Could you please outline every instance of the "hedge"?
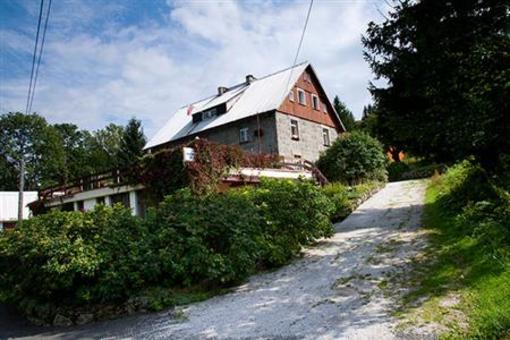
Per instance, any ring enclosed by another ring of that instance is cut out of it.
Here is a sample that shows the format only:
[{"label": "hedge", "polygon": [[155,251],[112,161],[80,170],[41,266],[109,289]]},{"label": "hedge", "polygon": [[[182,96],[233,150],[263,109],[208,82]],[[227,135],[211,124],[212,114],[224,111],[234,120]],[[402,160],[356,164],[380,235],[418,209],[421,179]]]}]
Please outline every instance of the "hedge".
[{"label": "hedge", "polygon": [[[26,314],[39,317],[49,324],[60,306],[71,306],[75,308],[97,304],[120,304],[151,287],[190,287],[197,285],[220,287],[239,282],[260,268],[281,265],[289,261],[303,247],[322,237],[331,236],[333,231],[330,216],[334,206],[320,188],[308,181],[287,181],[265,180],[259,186],[197,196],[188,189],[182,189],[167,197],[143,219],[131,215],[131,211],[118,205],[110,207],[100,205],[88,213],[56,211],[30,219],[18,228],[0,234],[0,296],[5,302],[15,304]],[[47,315],[41,315],[41,306],[49,306],[43,309]]]}]

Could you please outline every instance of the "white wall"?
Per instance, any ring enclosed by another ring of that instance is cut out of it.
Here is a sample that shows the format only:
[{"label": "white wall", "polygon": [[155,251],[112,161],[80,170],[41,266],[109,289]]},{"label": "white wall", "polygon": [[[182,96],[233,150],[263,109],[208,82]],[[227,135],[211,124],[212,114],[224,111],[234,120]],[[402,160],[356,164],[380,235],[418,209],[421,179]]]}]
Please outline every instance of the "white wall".
[{"label": "white wall", "polygon": [[[0,191],[0,221],[16,221],[18,216],[18,192],[12,191]],[[24,206],[23,211],[23,218],[26,219],[30,217],[30,211],[27,205],[32,202],[37,200],[38,196],[36,191],[28,191],[23,193],[23,202]]]}]

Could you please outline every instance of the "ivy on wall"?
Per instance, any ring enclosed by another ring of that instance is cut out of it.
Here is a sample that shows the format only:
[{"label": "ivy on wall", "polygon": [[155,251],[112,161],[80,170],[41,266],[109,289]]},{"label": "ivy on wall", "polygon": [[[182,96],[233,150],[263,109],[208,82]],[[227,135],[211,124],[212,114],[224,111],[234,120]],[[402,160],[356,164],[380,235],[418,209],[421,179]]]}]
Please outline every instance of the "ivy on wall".
[{"label": "ivy on wall", "polygon": [[[218,144],[202,139],[198,139],[171,149],[166,149],[144,156],[134,174],[135,179],[146,187],[152,199],[156,202],[161,201],[163,197],[181,188],[189,186],[195,194],[200,194],[217,191],[222,178],[228,174],[229,170],[242,167],[269,168],[276,168],[281,167],[281,157],[273,154],[254,154],[246,152],[238,146]],[[192,147],[195,153],[194,161],[183,162],[183,147]]]}]

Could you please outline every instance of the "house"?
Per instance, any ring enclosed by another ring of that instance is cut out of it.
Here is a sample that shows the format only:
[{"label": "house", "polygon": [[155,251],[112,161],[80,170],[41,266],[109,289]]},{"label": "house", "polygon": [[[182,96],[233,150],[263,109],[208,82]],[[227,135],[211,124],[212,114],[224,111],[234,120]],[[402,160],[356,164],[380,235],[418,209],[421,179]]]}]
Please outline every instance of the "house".
[{"label": "house", "polygon": [[[224,186],[238,185],[240,183],[255,183],[262,177],[297,179],[301,177],[310,178],[318,175],[307,161],[315,161],[319,156],[345,129],[338,115],[331,104],[312,66],[306,62],[258,79],[250,75],[246,76],[245,81],[232,87],[220,87],[215,95],[180,108],[145,146],[146,151],[155,154],[158,150],[181,147],[188,144],[198,137],[221,144],[238,145],[247,152],[279,155],[285,159],[286,168],[274,169],[259,169],[251,168],[231,169],[229,174],[221,180]],[[110,205],[120,203],[130,208],[135,215],[143,215],[146,208],[143,185],[130,183],[126,178],[130,177],[120,169],[113,169],[107,172],[91,175],[65,185],[59,185],[40,190],[38,203],[32,205],[34,209],[40,208],[44,211],[51,209],[57,209],[71,211],[88,211],[98,204]]]},{"label": "house", "polygon": [[168,121],[144,147],[149,153],[164,148],[171,147],[198,137],[222,144],[239,144],[245,151],[278,154],[288,161],[316,161],[321,151],[325,150],[339,134],[345,131],[343,124],[327,96],[311,63],[305,62],[258,79],[248,74],[242,83],[229,87],[218,87],[217,93],[205,99],[183,106],[174,113]]},{"label": "house", "polygon": [[[16,191],[0,191],[0,230],[12,228],[16,225],[18,218],[18,201],[19,193]],[[23,213],[23,218],[26,219],[30,217],[30,210],[26,205],[37,200],[38,196],[37,191],[25,191],[23,195],[24,204]]]}]

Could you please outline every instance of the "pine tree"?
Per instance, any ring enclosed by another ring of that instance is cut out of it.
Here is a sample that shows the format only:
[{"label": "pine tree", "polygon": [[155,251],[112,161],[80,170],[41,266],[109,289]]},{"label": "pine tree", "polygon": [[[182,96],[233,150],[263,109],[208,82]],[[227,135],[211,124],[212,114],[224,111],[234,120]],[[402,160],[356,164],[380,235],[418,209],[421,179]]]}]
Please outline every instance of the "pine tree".
[{"label": "pine tree", "polygon": [[136,162],[143,154],[143,148],[146,143],[146,139],[144,135],[143,130],[141,126],[141,121],[134,118],[131,118],[124,130],[121,138],[118,156],[118,163],[120,167],[126,167]]},{"label": "pine tree", "polygon": [[351,131],[355,129],[356,127],[356,122],[354,117],[352,113],[346,106],[339,98],[340,97],[336,96],[334,98],[334,104],[333,102],[334,107],[345,127],[347,131]]}]

